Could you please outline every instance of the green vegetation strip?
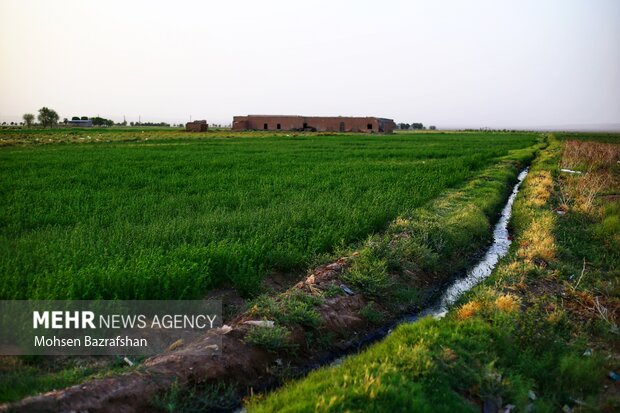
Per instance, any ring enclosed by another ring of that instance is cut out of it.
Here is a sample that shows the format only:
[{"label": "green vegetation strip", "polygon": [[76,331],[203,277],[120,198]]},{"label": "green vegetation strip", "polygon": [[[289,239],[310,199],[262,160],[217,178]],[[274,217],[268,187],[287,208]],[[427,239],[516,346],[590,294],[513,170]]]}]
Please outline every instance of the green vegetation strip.
[{"label": "green vegetation strip", "polygon": [[81,358],[76,357],[71,359],[58,359],[50,357],[36,356],[25,356],[21,357],[0,357],[0,403],[15,401],[27,396],[56,389],[62,388],[91,379],[109,376],[116,373],[120,374],[132,370],[121,357]]},{"label": "green vegetation strip", "polygon": [[[611,381],[605,377],[608,370],[618,369],[618,355],[612,344],[618,340],[613,308],[619,308],[619,274],[618,201],[601,201],[589,210],[572,201],[565,215],[557,215],[560,143],[551,136],[549,147],[540,153],[514,205],[513,225],[516,235],[511,253],[501,263],[492,277],[461,300],[457,309],[441,320],[427,318],[413,324],[400,325],[388,338],[359,355],[347,358],[340,366],[320,369],[301,381],[293,382],[264,399],[258,395],[248,405],[249,412],[357,411],[372,412],[396,411],[463,412],[493,411],[511,405],[518,411],[616,411],[620,405]],[[611,163],[616,179],[620,176],[619,165]],[[599,302],[603,309],[597,312],[587,309]],[[610,388],[609,398],[599,393]]]},{"label": "green vegetation strip", "polygon": [[[515,133],[401,134],[393,136],[318,135],[247,137],[188,138],[178,132],[144,132],[135,142],[6,147],[0,150],[0,299],[133,299],[198,298],[214,287],[228,281],[244,294],[255,295],[265,274],[273,270],[286,273],[305,270],[341,245],[349,245],[385,228],[389,222],[431,200],[447,188],[458,186],[510,151],[532,145],[536,135]],[[90,141],[96,132],[112,141],[126,139],[125,131],[48,131],[27,135],[24,139],[52,139],[53,134],[69,133],[78,141]],[[158,138],[147,140],[151,133]]]}]

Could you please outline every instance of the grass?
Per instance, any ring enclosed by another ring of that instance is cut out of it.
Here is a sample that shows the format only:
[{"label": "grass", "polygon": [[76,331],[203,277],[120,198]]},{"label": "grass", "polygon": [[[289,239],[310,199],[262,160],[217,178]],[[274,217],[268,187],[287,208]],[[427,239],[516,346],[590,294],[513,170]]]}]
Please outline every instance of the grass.
[{"label": "grass", "polygon": [[50,357],[34,356],[14,357],[6,356],[0,358],[0,403],[18,400],[26,396],[53,389],[63,388],[86,380],[122,372],[130,369],[122,359],[122,356],[111,359],[109,357],[81,358],[77,357],[60,360]]},{"label": "grass", "polygon": [[346,282],[355,289],[361,292],[368,297],[378,297],[384,295],[387,290],[390,286],[391,282],[387,272],[387,265],[385,261],[377,257],[371,250],[367,249],[362,249],[342,278]]},{"label": "grass", "polygon": [[[553,411],[554,400],[548,399],[546,394],[579,395],[593,391],[593,380],[600,370],[601,360],[597,357],[583,359],[578,349],[566,349],[566,342],[556,341],[556,337],[567,333],[562,328],[546,322],[537,324],[535,329],[499,328],[495,325],[512,326],[510,317],[497,309],[487,312],[492,322],[477,317],[464,320],[443,320],[425,319],[419,323],[401,326],[385,340],[360,356],[347,358],[340,367],[318,370],[302,381],[275,392],[262,403],[250,404],[249,412],[356,411],[380,412],[385,411],[401,411],[480,412],[479,402],[501,398],[524,411],[529,403],[528,394],[532,389],[538,396],[534,404],[536,411]],[[542,353],[521,351],[524,345],[531,346],[534,337]],[[544,338],[537,335],[539,327],[544,333]]]},{"label": "grass", "polygon": [[279,326],[274,326],[272,327],[254,327],[248,331],[244,339],[249,343],[263,348],[269,351],[276,352],[279,350],[289,347],[289,343],[288,339],[290,332],[285,327]]},{"label": "grass", "polygon": [[[573,204],[564,216],[554,212],[561,204],[559,193],[559,167],[563,146],[552,137],[550,146],[539,154],[514,205],[512,227],[516,237],[511,251],[488,280],[463,297],[444,319],[426,318],[417,323],[400,325],[388,338],[359,355],[348,357],[339,367],[318,369],[303,380],[293,382],[266,397],[257,395],[247,406],[250,412],[363,411],[477,412],[483,407],[515,405],[515,411],[560,412],[618,411],[620,407],[616,386],[606,378],[607,371],[619,369],[617,347],[617,319],[620,306],[620,258],[616,228],[620,206],[616,200],[598,197],[591,209]],[[617,179],[620,175],[617,158],[605,168]]]},{"label": "grass", "polygon": [[[316,257],[333,252],[337,245],[349,245],[385,228],[391,220],[426,203],[447,188],[458,186],[512,150],[532,145],[535,134],[470,133],[400,134],[393,136],[370,136],[301,134],[297,136],[252,134],[229,137],[226,131],[189,137],[181,132],[159,131],[131,132],[112,129],[26,132],[0,131],[4,141],[20,138],[19,144],[0,149],[0,281],[1,299],[134,299],[197,298],[213,287],[229,282],[245,295],[257,294],[262,278],[270,271],[288,272],[303,271]],[[94,141],[93,134],[108,142],[73,144],[61,143]],[[34,139],[56,143],[41,146]]]},{"label": "grass", "polygon": [[261,319],[274,320],[279,324],[290,326],[299,325],[311,329],[317,328],[320,322],[319,315],[316,308],[322,301],[322,298],[304,294],[300,291],[296,290],[283,294],[278,297],[274,297],[264,294],[257,297],[249,304],[250,309],[249,314]]},{"label": "grass", "polygon": [[188,389],[183,388],[176,382],[168,391],[155,397],[151,404],[156,411],[174,413],[178,412],[189,413],[199,413],[209,411],[232,411],[236,406],[236,394],[233,387],[222,384],[207,384],[203,383],[195,385]]}]

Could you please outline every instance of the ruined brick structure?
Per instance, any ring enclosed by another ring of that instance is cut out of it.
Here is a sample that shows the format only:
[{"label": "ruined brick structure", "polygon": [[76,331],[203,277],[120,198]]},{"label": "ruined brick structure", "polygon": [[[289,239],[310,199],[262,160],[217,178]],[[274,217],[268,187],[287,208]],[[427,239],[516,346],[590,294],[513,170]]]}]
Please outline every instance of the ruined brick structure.
[{"label": "ruined brick structure", "polygon": [[206,132],[208,129],[208,124],[206,120],[197,120],[195,121],[186,123],[186,132]]},{"label": "ruined brick structure", "polygon": [[395,126],[394,120],[390,119],[371,117],[317,117],[295,116],[250,115],[249,115],[247,116],[234,116],[232,129],[237,131],[241,130],[298,131],[320,131],[343,132],[388,133],[392,133]]}]

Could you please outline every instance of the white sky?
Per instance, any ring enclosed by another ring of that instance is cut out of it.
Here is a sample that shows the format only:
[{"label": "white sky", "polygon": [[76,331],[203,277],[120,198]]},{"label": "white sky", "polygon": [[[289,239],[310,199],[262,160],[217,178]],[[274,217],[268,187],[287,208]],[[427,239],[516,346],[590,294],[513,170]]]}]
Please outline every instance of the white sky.
[{"label": "white sky", "polygon": [[413,1],[267,0],[188,1],[0,0],[0,121],[19,120],[24,112],[36,112],[42,105],[54,108],[62,117],[95,116],[132,120],[177,122],[206,118],[211,123],[230,123],[235,114],[371,115],[446,127],[532,127],[550,125],[620,123],[620,0]]}]

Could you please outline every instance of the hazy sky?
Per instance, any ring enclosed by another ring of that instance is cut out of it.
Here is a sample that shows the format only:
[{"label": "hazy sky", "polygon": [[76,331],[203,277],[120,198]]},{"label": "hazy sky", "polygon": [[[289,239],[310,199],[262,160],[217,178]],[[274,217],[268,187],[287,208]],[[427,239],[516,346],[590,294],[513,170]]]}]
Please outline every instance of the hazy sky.
[{"label": "hazy sky", "polygon": [[48,105],[64,117],[88,115],[133,120],[177,122],[206,118],[212,123],[230,123],[234,114],[377,115],[408,122],[421,122],[442,127],[530,127],[550,125],[620,123],[620,0],[416,1],[266,0],[188,1],[0,0],[0,121],[18,120],[22,114]]}]

